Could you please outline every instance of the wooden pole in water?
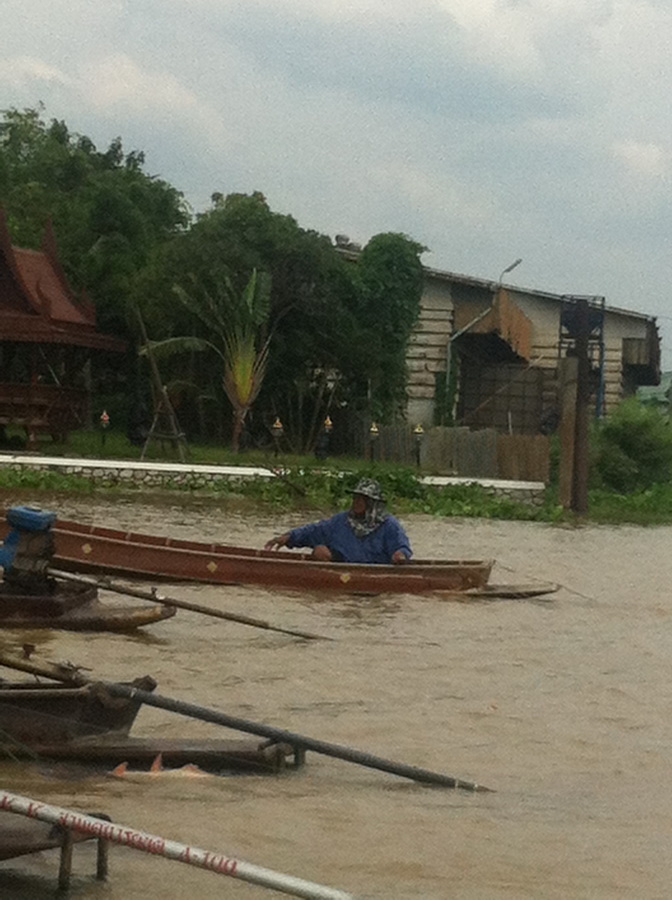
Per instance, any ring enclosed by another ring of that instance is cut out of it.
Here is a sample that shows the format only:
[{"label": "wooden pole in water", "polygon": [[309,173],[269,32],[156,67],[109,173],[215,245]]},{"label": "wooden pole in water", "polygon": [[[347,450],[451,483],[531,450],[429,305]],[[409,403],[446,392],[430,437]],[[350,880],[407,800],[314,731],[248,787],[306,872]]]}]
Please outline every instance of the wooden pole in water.
[{"label": "wooden pole in water", "polygon": [[272,625],[267,621],[239,614],[235,614],[166,596],[155,589],[147,590],[115,584],[107,578],[93,578],[50,568],[46,572],[51,576],[62,580],[94,586],[99,588],[176,608],[190,611],[254,627],[312,640],[335,640],[333,638],[295,629],[290,629]]},{"label": "wooden pole in water", "polygon": [[244,881],[310,900],[353,900],[352,895],[345,892],[261,867],[220,853],[214,853],[164,838],[67,809],[46,804],[25,797],[0,790],[0,810],[11,812],[56,825],[150,854],[174,860]]}]

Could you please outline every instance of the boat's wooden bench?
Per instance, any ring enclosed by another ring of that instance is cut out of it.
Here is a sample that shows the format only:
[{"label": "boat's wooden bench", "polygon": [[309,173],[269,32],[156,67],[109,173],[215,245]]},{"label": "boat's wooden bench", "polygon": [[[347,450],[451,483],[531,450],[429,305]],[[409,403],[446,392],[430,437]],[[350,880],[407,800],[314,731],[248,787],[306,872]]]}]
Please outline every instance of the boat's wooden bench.
[{"label": "boat's wooden bench", "polygon": [[[51,849],[61,848],[58,881],[59,890],[66,890],[69,886],[72,868],[73,844],[86,841],[97,840],[97,850],[96,879],[105,881],[108,871],[108,842],[101,838],[73,831],[67,828],[27,819],[20,819],[14,814],[0,811],[0,861],[12,859]],[[98,813],[92,813],[94,817],[110,821],[108,816]]]}]

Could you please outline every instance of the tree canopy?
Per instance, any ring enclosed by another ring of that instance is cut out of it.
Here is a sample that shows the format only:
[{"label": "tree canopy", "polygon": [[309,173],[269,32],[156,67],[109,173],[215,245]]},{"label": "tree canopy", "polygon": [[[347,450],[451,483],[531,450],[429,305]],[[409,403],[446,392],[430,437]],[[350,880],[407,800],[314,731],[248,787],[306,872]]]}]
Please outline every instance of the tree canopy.
[{"label": "tree canopy", "polygon": [[[96,304],[100,328],[124,337],[137,337],[133,310],[140,309],[152,342],[181,338],[183,354],[170,363],[170,379],[180,421],[193,434],[225,436],[232,424],[231,408],[238,411],[237,428],[246,422],[249,440],[268,441],[273,420],[282,418],[285,438],[294,451],[312,448],[328,414],[388,421],[404,410],[406,378],[405,351],[418,314],[422,286],[421,245],[401,234],[377,234],[359,254],[342,253],[327,236],[302,228],[292,216],[273,211],[262,193],[213,193],[210,208],[192,218],[180,190],[146,172],[143,152],[126,152],[119,137],[101,152],[88,137],[71,132],[62,120],[45,121],[41,109],[9,109],[0,120],[0,204],[5,208],[15,244],[38,247],[48,219],[53,223],[64,267],[75,288],[85,288]],[[238,360],[261,360],[256,382],[244,399],[230,366],[214,366],[207,355],[193,351],[209,342],[227,355],[238,335]],[[262,285],[269,286],[263,316],[243,323],[240,316],[254,281],[256,298]],[[138,395],[137,386],[128,385],[127,395]]]},{"label": "tree canopy", "polygon": [[76,289],[86,289],[97,303],[101,328],[126,333],[126,307],[137,273],[146,263],[153,249],[170,235],[187,226],[189,219],[183,195],[169,184],[144,172],[144,154],[138,151],[124,152],[121,139],[116,137],[105,151],[98,151],[89,137],[70,132],[64,121],[42,119],[42,109],[5,110],[0,121],[0,204],[5,210],[13,240],[19,246],[36,248],[40,245],[47,222],[51,221],[58,241],[60,257],[69,278]]}]

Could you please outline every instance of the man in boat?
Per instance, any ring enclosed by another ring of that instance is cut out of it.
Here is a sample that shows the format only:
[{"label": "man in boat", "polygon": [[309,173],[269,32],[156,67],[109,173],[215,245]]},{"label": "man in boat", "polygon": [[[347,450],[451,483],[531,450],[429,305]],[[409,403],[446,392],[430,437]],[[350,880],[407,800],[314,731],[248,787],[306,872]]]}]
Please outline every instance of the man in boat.
[{"label": "man in boat", "polygon": [[371,478],[362,478],[352,492],[353,500],[349,510],[337,514],[329,519],[301,526],[272,539],[265,545],[265,549],[305,547],[313,548],[313,558],[322,561],[379,564],[404,564],[411,558],[412,553],[408,536],[399,521],[387,511],[385,501],[380,484]]}]

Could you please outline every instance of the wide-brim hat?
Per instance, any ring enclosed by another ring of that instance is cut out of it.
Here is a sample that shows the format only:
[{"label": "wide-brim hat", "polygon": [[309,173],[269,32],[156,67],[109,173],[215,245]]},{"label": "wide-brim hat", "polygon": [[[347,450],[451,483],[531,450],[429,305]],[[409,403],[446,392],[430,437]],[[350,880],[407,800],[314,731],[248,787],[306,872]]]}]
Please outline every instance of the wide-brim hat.
[{"label": "wide-brim hat", "polygon": [[353,494],[358,494],[374,500],[384,501],[384,497],[381,486],[378,481],[370,478],[362,478],[350,492]]}]

